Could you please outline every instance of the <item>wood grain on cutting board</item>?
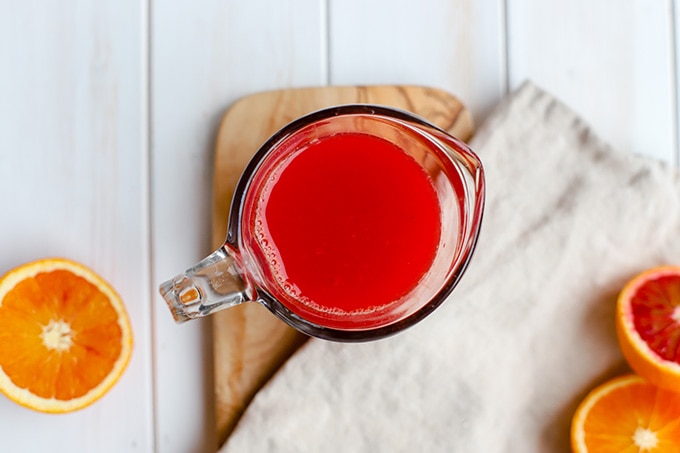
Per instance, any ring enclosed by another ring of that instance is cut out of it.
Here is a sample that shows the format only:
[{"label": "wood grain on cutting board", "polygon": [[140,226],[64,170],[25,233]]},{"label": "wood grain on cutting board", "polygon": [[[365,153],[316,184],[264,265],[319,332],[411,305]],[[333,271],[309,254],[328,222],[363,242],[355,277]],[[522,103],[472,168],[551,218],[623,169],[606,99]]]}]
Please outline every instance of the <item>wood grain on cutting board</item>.
[{"label": "wood grain on cutting board", "polygon": [[[234,189],[242,172],[250,158],[265,140],[284,125],[303,115],[319,109],[335,105],[357,103],[373,103],[405,109],[423,117],[466,142],[472,136],[473,128],[471,116],[459,100],[449,93],[437,89],[414,86],[350,86],[290,89],[259,93],[244,98],[234,103],[225,113],[218,132],[215,155],[212,233],[212,243],[215,249],[222,245],[226,236],[229,207]],[[214,362],[215,376],[215,403],[218,444],[222,445],[235,426],[241,414],[256,392],[292,353],[305,342],[306,337],[286,325],[257,303],[248,303],[216,313],[213,317]]]}]

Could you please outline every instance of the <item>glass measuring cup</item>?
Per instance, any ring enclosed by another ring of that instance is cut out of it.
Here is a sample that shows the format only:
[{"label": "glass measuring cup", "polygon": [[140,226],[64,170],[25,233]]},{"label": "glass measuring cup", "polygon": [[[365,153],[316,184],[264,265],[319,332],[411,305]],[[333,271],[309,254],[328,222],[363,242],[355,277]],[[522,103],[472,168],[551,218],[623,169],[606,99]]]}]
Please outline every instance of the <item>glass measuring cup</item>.
[{"label": "glass measuring cup", "polygon": [[366,341],[394,334],[422,320],[447,298],[465,271],[475,247],[483,213],[485,186],[482,162],[467,145],[411,113],[382,106],[354,104],[328,108],[297,119],[273,135],[254,155],[239,180],[231,205],[225,245],[188,270],[160,286],[161,293],[178,323],[246,302],[258,302],[288,324],[310,336],[339,341]]}]

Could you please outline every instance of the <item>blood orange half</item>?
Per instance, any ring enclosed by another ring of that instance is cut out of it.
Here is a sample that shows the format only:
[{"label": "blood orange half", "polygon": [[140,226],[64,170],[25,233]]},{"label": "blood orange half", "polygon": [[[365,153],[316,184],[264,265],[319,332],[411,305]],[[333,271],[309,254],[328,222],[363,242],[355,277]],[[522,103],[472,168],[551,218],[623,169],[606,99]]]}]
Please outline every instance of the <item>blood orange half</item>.
[{"label": "blood orange half", "polygon": [[636,276],[625,285],[618,297],[616,323],[619,343],[624,356],[635,372],[657,386],[674,391],[680,392],[680,266],[664,266],[647,270]]}]

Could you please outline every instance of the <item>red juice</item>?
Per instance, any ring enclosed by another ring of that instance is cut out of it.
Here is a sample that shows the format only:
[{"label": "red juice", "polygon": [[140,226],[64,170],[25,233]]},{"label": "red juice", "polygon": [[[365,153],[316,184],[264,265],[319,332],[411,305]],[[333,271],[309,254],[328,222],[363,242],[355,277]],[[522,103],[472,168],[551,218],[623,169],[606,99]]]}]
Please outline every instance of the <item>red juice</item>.
[{"label": "red juice", "polygon": [[432,179],[415,159],[393,143],[368,134],[352,132],[326,136],[312,141],[294,152],[269,172],[254,201],[253,238],[259,245],[258,260],[268,279],[275,281],[273,295],[289,309],[302,317],[318,324],[336,328],[344,328],[356,323],[356,319],[386,310],[412,291],[431,267],[440,242],[441,230],[441,209]]}]

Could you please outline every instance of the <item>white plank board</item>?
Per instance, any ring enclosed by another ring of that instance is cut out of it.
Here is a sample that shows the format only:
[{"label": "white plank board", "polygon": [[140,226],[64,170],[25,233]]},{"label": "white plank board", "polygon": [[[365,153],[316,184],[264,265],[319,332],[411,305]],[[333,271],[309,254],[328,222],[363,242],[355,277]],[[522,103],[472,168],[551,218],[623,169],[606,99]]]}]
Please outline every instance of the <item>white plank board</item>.
[{"label": "white plank board", "polygon": [[99,402],[78,412],[56,416],[32,412],[0,396],[0,451],[152,451],[153,443],[150,316],[149,295],[148,196],[145,114],[146,89],[142,50],[145,37],[145,9],[137,2],[73,0],[69,2],[9,1],[0,2],[0,194],[4,201],[0,226],[0,273],[28,261],[49,256],[64,256],[86,264],[110,281],[123,297],[131,319],[135,341],[132,360],[121,380]]},{"label": "white plank board", "polygon": [[573,106],[593,127],[595,132],[618,148],[678,163],[678,37],[679,0],[555,0],[461,0],[389,1],[329,0],[152,2],[71,0],[54,5],[34,0],[0,0],[0,197],[5,201],[0,222],[0,273],[29,260],[52,255],[68,256],[93,268],[113,284],[126,301],[136,336],[133,360],[121,381],[100,401],[83,411],[61,416],[44,415],[19,407],[0,396],[0,451],[43,451],[56,448],[72,451],[210,451],[215,449],[212,414],[212,357],[209,322],[175,326],[155,287],[210,251],[210,201],[214,136],[221,113],[237,98],[258,91],[294,86],[399,83],[437,86],[461,97],[479,124],[507,90],[530,78]]},{"label": "white plank board", "polygon": [[330,0],[329,11],[329,64],[330,82],[335,85],[354,84],[416,84],[442,88],[459,97],[471,111],[476,122],[480,123],[505,92],[505,74],[502,0],[427,0],[416,2],[405,0],[386,1]]},{"label": "white plank board", "polygon": [[513,0],[508,3],[508,54],[510,87],[516,87],[526,79],[530,79],[562,99],[583,117],[599,136],[618,149],[638,153],[673,162],[676,155],[675,95],[676,91],[672,57],[673,47],[673,31],[670,1],[622,0],[560,0],[548,2],[537,0]]},{"label": "white plank board", "polygon": [[[153,276],[154,286],[184,270],[210,252],[210,241],[213,147],[218,123],[225,110],[238,98],[257,91],[295,86],[320,85],[326,81],[324,2],[317,0],[268,2],[264,1],[225,2],[218,0],[205,0],[193,2],[152,2],[152,124]],[[154,302],[156,338],[157,443],[159,452],[211,451],[216,448],[213,414],[213,378],[210,323],[202,320],[176,326],[159,295]]]}]

